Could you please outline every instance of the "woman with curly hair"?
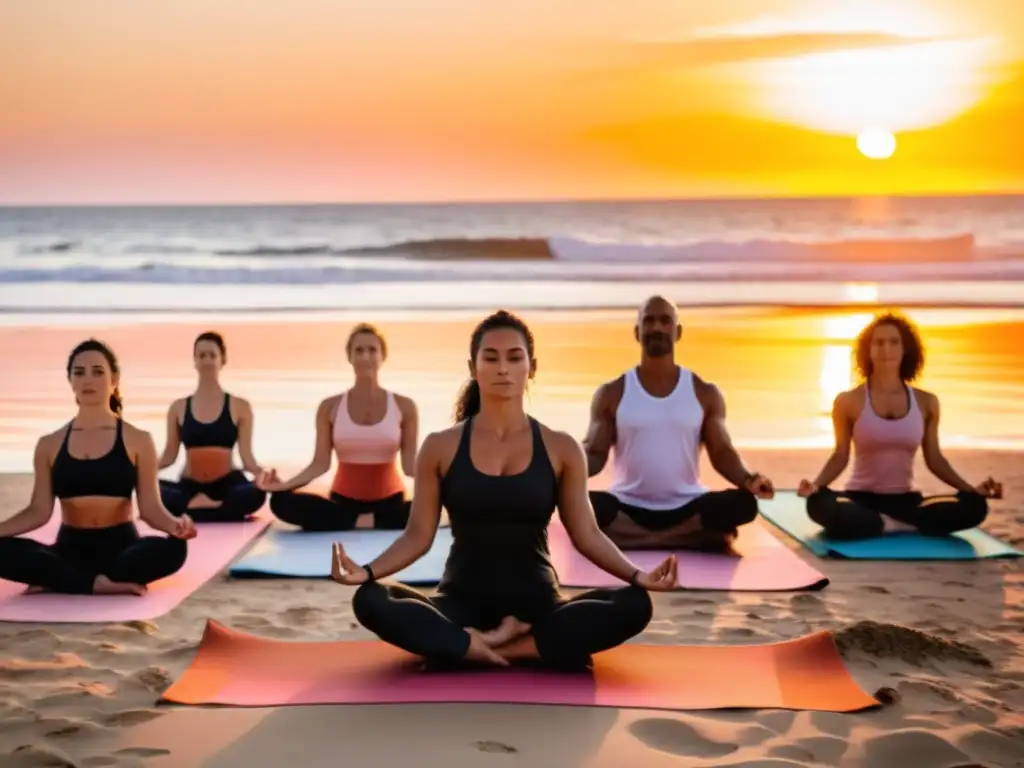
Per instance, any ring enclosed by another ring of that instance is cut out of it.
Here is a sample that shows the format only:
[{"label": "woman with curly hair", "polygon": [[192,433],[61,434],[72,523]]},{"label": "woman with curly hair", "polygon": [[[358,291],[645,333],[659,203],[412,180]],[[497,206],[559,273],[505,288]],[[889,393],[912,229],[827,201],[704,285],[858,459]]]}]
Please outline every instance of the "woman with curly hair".
[{"label": "woman with curly hair", "polygon": [[[911,386],[924,368],[924,348],[918,331],[909,320],[893,312],[877,315],[861,332],[856,342],[856,365],[864,383],[835,397],[832,413],[836,447],[814,481],[802,480],[798,492],[805,499],[809,517],[823,528],[828,538],[849,540],[878,536],[891,531],[916,531],[928,535],[946,535],[978,526],[988,513],[988,498],[1001,498],[1002,485],[989,478],[975,486],[960,476],[942,453],[939,443],[940,406],[938,396]],[[940,480],[955,489],[954,494],[926,497],[914,488],[913,464],[919,447],[929,470]],[[832,491],[828,486],[846,469],[853,445],[854,468],[843,492]]]}]

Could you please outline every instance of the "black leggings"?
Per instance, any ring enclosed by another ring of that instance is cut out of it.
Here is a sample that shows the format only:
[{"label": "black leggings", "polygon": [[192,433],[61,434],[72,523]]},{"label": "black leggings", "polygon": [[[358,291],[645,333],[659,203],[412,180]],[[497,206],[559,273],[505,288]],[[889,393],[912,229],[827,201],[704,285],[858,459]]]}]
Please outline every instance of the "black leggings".
[{"label": "black leggings", "polygon": [[0,578],[57,592],[75,594],[92,594],[95,578],[102,574],[112,581],[146,585],[179,571],[186,559],[187,545],[184,540],[162,536],[140,536],[134,524],[129,522],[105,528],[86,529],[61,526],[54,545],[43,544],[27,538],[15,537],[0,538]]},{"label": "black leggings", "polygon": [[954,495],[925,497],[919,492],[884,494],[861,491],[836,492],[826,488],[818,491],[807,498],[806,505],[808,516],[824,529],[825,536],[838,540],[848,540],[866,538],[882,535],[884,528],[883,514],[915,528],[922,534],[940,536],[975,527],[981,524],[987,516],[988,508],[987,499],[979,493],[959,492]]},{"label": "black leggings", "polygon": [[[175,516],[180,516],[186,513],[196,522],[230,522],[241,521],[256,513],[266,501],[266,492],[257,488],[241,470],[235,470],[220,478],[208,483],[202,483],[190,478],[180,478],[177,482],[164,480],[160,480],[161,499],[165,507]],[[201,492],[213,500],[221,502],[220,506],[213,508],[188,509],[188,502]]]},{"label": "black leggings", "polygon": [[602,530],[610,526],[621,511],[639,526],[651,531],[662,531],[680,525],[696,515],[700,516],[701,530],[718,533],[735,533],[739,526],[752,522],[757,516],[759,511],[756,498],[752,493],[743,489],[734,488],[718,491],[709,491],[678,508],[663,510],[652,510],[622,503],[613,494],[603,491],[590,491],[589,497],[599,526]]},{"label": "black leggings", "polygon": [[332,492],[329,499],[312,493],[293,491],[271,493],[270,509],[278,519],[309,531],[342,531],[354,529],[359,515],[373,513],[375,529],[400,530],[405,528],[410,514],[411,502],[405,499],[403,491],[377,501],[356,500]]},{"label": "black leggings", "polygon": [[384,641],[431,662],[453,664],[465,657],[471,638],[464,628],[473,628],[485,631],[494,629],[507,614],[529,623],[541,662],[557,668],[580,669],[590,664],[591,655],[619,645],[642,632],[651,620],[654,611],[647,591],[637,586],[590,590],[567,600],[555,597],[516,599],[499,599],[448,594],[429,597],[405,585],[369,581],[358,588],[352,600],[354,614],[359,623]]}]

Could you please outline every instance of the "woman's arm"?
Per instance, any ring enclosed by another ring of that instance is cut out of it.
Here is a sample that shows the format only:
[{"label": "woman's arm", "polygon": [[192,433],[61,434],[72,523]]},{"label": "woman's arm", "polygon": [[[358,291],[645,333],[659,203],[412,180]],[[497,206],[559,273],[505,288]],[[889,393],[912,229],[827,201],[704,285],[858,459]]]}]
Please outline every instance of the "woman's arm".
[{"label": "woman's arm", "polygon": [[276,485],[268,490],[277,491],[284,491],[293,490],[307,485],[327,472],[331,468],[332,432],[331,416],[338,398],[333,397],[323,400],[318,407],[316,415],[316,431],[314,455],[307,467],[291,478]]},{"label": "woman's arm", "polygon": [[924,407],[925,425],[924,437],[922,443],[922,452],[927,468],[941,481],[960,491],[977,492],[977,489],[957,473],[943,454],[940,447],[939,438],[940,407],[938,398],[933,394],[916,390],[922,397]]},{"label": "woman's arm", "polygon": [[51,483],[50,438],[44,437],[37,441],[33,458],[34,482],[31,497],[27,507],[4,522],[0,523],[0,538],[17,536],[38,529],[47,523],[52,515],[55,501]]},{"label": "woman's arm", "polygon": [[154,440],[149,432],[134,427],[125,432],[126,437],[130,436],[136,460],[136,496],[141,519],[156,530],[172,534],[178,529],[179,520],[168,511],[162,502],[159,485],[157,455]]},{"label": "woman's arm", "polygon": [[418,437],[418,413],[416,405],[412,399],[402,396],[396,396],[402,414],[401,429],[401,445],[400,452],[402,471],[408,477],[414,477],[416,469],[416,457]]},{"label": "woman's arm", "polygon": [[816,478],[812,482],[816,489],[828,487],[846,468],[849,462],[852,433],[852,421],[849,416],[849,401],[852,393],[845,392],[840,394],[835,398],[832,409],[832,419],[834,435],[834,445],[833,452],[826,461]]},{"label": "woman's arm", "polygon": [[162,470],[173,465],[177,459],[180,447],[180,427],[178,419],[178,413],[183,401],[177,400],[169,407],[166,418],[166,433],[165,446],[158,462],[158,469]]},{"label": "woman's arm", "polygon": [[588,478],[587,458],[580,443],[566,433],[552,433],[552,445],[556,450],[561,466],[559,504],[560,517],[576,549],[601,569],[626,582],[632,582],[639,570],[599,528],[590,500],[587,486]]},{"label": "woman's arm", "polygon": [[408,523],[400,536],[380,555],[369,564],[375,578],[384,578],[402,570],[416,561],[430,549],[439,526],[441,506],[440,499],[440,469],[443,438],[437,432],[427,436],[417,457],[414,475],[414,491]]},{"label": "woman's arm", "polygon": [[241,398],[231,398],[238,409],[238,447],[243,469],[255,476],[259,476],[264,470],[255,459],[252,446],[254,429],[254,415],[253,410],[249,402]]}]

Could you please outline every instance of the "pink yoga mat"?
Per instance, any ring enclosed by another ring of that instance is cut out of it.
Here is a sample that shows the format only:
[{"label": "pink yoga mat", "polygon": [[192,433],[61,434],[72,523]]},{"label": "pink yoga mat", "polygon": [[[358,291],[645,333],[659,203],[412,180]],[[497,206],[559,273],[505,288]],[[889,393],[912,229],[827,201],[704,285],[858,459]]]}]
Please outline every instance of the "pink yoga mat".
[{"label": "pink yoga mat", "polygon": [[[678,589],[685,590],[758,591],[784,591],[821,589],[829,583],[826,576],[802,560],[800,556],[785,546],[757,521],[741,527],[731,554],[715,554],[681,550],[675,551],[678,561]],[[622,582],[594,565],[575,549],[565,528],[557,521],[553,521],[548,530],[552,559],[562,585],[568,587],[592,588],[621,586]],[[626,551],[627,556],[640,568],[647,570],[654,568],[672,552],[667,550]]]},{"label": "pink yoga mat", "polygon": [[824,631],[787,641],[763,645],[647,645],[629,643],[596,655],[592,672],[566,673],[520,668],[424,672],[419,659],[380,641],[338,642],[293,642],[256,637],[209,620],[197,653],[186,672],[163,694],[162,701],[196,705],[274,706],[313,704],[372,704],[448,702],[546,704],[676,710],[731,708],[776,708],[849,712],[879,704],[859,687],[847,671],[830,633]]},{"label": "pink yoga mat", "polygon": [[[254,519],[235,523],[197,523],[198,535],[188,543],[188,557],[182,569],[167,578],[151,584],[146,596],[116,595],[69,595],[50,593],[26,594],[24,585],[0,580],[0,621],[58,623],[95,623],[153,619],[168,613],[202,585],[222,570],[248,545],[269,526],[269,518],[262,513]],[[47,525],[28,535],[37,541],[53,543],[60,525],[59,517],[55,514]],[[154,531],[142,521],[136,521],[141,535],[154,535]]]}]

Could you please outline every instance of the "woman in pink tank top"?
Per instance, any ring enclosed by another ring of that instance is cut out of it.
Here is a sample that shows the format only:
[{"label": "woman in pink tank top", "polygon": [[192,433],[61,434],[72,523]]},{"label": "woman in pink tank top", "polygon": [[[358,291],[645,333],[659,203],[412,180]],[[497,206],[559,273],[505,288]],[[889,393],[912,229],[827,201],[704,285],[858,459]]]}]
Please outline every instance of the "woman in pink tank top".
[{"label": "woman in pink tank top", "polygon": [[[900,314],[880,313],[860,334],[856,343],[856,365],[865,383],[836,397],[832,411],[836,447],[814,481],[802,480],[798,493],[805,498],[809,517],[823,527],[825,535],[836,540],[866,538],[897,530],[915,530],[928,535],[946,535],[978,526],[987,516],[989,498],[1001,498],[1002,486],[990,478],[974,487],[957,473],[940,450],[938,435],[940,405],[936,395],[909,386],[923,370],[924,348],[916,328]],[[955,489],[955,494],[925,497],[914,487],[913,465],[919,447],[929,469],[940,480]],[[851,444],[854,452],[854,467],[844,490],[838,493],[828,487],[848,466]]]},{"label": "woman in pink tank top", "polygon": [[[387,346],[383,334],[373,325],[359,324],[348,336],[346,352],[355,374],[355,383],[347,392],[326,398],[319,404],[316,419],[316,441],[314,457],[306,468],[288,480],[282,482],[272,470],[259,480],[258,485],[271,493],[270,508],[277,518],[306,530],[326,531],[352,529],[362,514],[373,514],[374,528],[403,529],[408,519],[411,504],[405,497],[405,477],[413,477],[417,442],[418,418],[416,405],[411,399],[383,389],[378,382],[379,370],[387,355]],[[333,451],[338,463],[329,496],[297,490],[330,471]]]}]

